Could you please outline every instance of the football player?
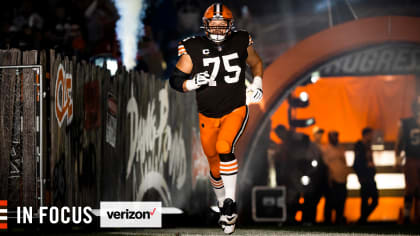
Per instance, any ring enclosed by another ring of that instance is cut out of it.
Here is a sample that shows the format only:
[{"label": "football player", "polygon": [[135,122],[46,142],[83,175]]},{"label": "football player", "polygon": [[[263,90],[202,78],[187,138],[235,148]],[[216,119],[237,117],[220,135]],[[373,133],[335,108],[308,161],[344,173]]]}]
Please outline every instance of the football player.
[{"label": "football player", "polygon": [[[253,47],[253,41],[248,32],[233,29],[233,18],[232,13],[224,4],[216,3],[208,7],[202,19],[206,36],[198,36],[185,39],[178,44],[178,54],[179,58],[175,68],[170,78],[171,87],[181,92],[195,91],[198,110],[201,143],[210,167],[209,179],[216,195],[221,213],[219,223],[226,234],[234,233],[237,217],[237,212],[235,192],[238,169],[238,163],[234,153],[236,143],[244,130],[248,119],[248,110],[247,103],[256,103],[262,99],[262,84],[263,66],[260,58]],[[247,63],[250,67],[254,78],[252,83],[246,86],[245,73]]]}]

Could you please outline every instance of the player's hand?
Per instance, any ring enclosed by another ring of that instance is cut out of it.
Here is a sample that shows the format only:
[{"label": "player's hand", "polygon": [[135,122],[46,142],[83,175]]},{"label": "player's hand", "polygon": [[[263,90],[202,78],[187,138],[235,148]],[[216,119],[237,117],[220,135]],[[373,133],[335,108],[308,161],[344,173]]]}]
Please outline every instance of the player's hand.
[{"label": "player's hand", "polygon": [[250,85],[248,87],[246,91],[246,96],[247,104],[254,103],[258,103],[262,98],[263,97],[262,82],[261,78],[257,76],[256,78],[255,76],[253,83]]},{"label": "player's hand", "polygon": [[208,71],[203,71],[205,72],[197,73],[198,74],[194,75],[193,80],[195,85],[200,86],[204,85],[209,83],[210,79],[210,75],[209,75]]},{"label": "player's hand", "polygon": [[207,70],[206,72],[203,72],[195,74],[191,80],[187,80],[186,83],[186,88],[190,91],[195,90],[204,85],[208,84],[210,81],[210,76]]},{"label": "player's hand", "polygon": [[257,103],[262,99],[263,93],[261,89],[258,89],[248,88],[246,92],[247,96],[247,104],[252,103]]}]

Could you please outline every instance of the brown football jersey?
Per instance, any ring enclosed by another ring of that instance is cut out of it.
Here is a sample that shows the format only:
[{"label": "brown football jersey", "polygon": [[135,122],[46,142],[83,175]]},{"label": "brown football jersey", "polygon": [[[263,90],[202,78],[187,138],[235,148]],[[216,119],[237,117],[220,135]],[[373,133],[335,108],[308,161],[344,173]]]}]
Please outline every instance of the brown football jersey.
[{"label": "brown football jersey", "polygon": [[204,36],[189,37],[180,42],[178,48],[178,56],[185,54],[190,55],[193,65],[192,76],[201,72],[207,71],[210,76],[210,81],[208,85],[205,85],[196,90],[196,98],[198,106],[198,111],[204,115],[210,117],[220,117],[229,113],[235,109],[246,104],[246,95],[245,76],[247,53],[247,49],[253,42],[251,37],[247,31],[233,31],[222,43],[218,44],[215,43]]}]

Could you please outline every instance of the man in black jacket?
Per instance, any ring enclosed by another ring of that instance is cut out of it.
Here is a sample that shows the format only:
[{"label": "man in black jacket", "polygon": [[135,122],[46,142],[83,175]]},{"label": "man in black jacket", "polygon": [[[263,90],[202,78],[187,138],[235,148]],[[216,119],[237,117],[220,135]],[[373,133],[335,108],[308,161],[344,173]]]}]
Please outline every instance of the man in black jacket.
[{"label": "man in black jacket", "polygon": [[413,203],[414,200],[415,204],[415,221],[420,224],[420,96],[412,103],[412,108],[413,116],[405,119],[402,119],[399,124],[399,132],[395,147],[396,165],[397,167],[402,166],[402,160],[401,153],[404,149],[405,155],[405,163],[403,167],[405,177],[405,181],[404,208],[403,214],[405,223],[410,223],[410,214]]},{"label": "man in black jacket", "polygon": [[[353,167],[358,177],[361,187],[360,191],[361,201],[361,216],[358,223],[366,223],[369,216],[373,211],[376,207],[378,203],[378,192],[376,184],[374,177],[375,177],[376,172],[373,160],[371,145],[373,137],[373,130],[367,127],[363,129],[362,134],[362,140],[360,140],[356,143],[354,148],[355,158],[354,162]],[[369,198],[371,198],[371,202],[369,204]]]}]

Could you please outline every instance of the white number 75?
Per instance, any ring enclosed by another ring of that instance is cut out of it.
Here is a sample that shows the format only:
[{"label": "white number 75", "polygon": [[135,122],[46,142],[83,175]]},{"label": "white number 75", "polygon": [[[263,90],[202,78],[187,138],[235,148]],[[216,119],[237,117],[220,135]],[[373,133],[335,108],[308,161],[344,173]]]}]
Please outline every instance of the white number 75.
[{"label": "white number 75", "polygon": [[[224,67],[227,72],[235,72],[234,76],[232,77],[228,76],[228,75],[224,76],[224,79],[226,83],[235,83],[239,81],[240,71],[241,73],[241,67],[237,65],[230,65],[231,60],[239,58],[239,57],[238,53],[234,53],[223,56],[222,55],[222,59]],[[216,80],[215,80],[219,71],[220,65],[220,57],[214,57],[212,58],[204,58],[203,61],[203,65],[205,66],[209,66],[211,62],[212,63],[214,64],[212,72],[211,71],[209,86],[215,86],[217,85]]]}]

